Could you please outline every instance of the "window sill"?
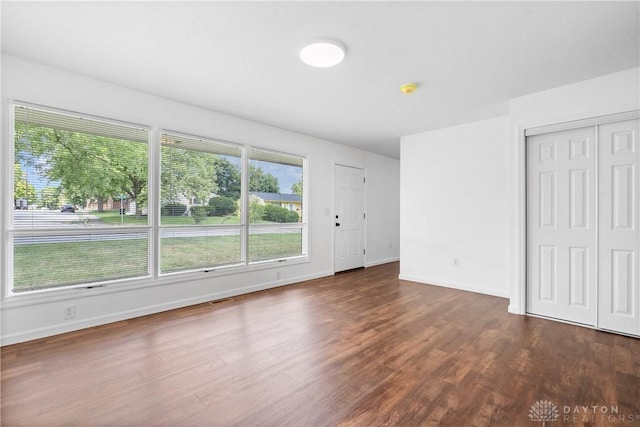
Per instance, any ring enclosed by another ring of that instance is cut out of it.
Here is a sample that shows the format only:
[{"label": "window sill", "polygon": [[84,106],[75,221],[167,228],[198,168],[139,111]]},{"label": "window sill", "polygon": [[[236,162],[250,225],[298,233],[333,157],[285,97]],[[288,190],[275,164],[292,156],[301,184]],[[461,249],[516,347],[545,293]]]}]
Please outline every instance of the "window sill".
[{"label": "window sill", "polygon": [[79,285],[71,287],[56,288],[23,292],[9,295],[2,300],[0,309],[7,309],[89,297],[131,291],[160,286],[168,286],[177,284],[187,281],[200,280],[231,275],[236,275],[286,266],[310,263],[309,255],[264,261],[257,262],[247,265],[229,266],[185,272],[168,273],[155,278],[148,276],[140,278],[115,281],[108,283],[100,283]]}]

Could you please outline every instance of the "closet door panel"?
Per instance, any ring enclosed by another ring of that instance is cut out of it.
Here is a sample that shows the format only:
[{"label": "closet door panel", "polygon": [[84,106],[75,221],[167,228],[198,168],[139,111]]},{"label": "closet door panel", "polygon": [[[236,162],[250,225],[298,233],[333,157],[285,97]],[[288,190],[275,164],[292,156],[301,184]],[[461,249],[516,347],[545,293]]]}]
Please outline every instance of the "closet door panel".
[{"label": "closet door panel", "polygon": [[596,325],[596,226],[595,222],[596,178],[595,126],[527,137],[527,175],[528,182],[527,205],[527,312],[534,314],[591,325]]},{"label": "closet door panel", "polygon": [[640,189],[638,184],[639,152],[638,140],[639,120],[628,120],[599,126],[599,293],[598,327],[619,332],[640,335],[640,287],[638,274],[640,241],[640,233],[638,229],[638,216],[640,212]]}]

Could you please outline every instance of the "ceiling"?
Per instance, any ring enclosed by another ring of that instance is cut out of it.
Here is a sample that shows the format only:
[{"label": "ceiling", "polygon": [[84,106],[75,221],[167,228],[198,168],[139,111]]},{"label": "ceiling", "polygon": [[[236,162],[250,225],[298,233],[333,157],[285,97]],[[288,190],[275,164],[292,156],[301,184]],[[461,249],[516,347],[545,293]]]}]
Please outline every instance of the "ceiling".
[{"label": "ceiling", "polygon": [[[509,98],[640,66],[640,2],[158,2],[120,3],[102,2],[2,2],[2,52],[160,96],[398,158],[400,136],[507,114]],[[347,47],[347,58],[336,67],[323,69],[309,67],[298,60],[299,49],[320,36],[341,40]],[[418,91],[404,96],[398,88],[406,82],[418,82]]]}]

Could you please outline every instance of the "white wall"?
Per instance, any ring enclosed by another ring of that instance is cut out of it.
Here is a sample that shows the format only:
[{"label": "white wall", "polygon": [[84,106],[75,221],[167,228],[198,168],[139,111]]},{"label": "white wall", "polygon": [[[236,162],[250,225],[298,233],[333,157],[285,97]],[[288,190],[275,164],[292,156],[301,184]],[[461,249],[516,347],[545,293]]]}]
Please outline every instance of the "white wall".
[{"label": "white wall", "polygon": [[[367,233],[366,240],[367,249],[366,258],[366,266],[371,266],[399,260],[400,246],[400,220],[399,216],[400,208],[400,162],[393,163],[386,160],[386,158],[368,153],[367,158],[368,169],[366,177],[367,183],[366,187],[367,203],[366,209],[367,225],[368,230],[375,224],[385,224],[380,229]],[[393,221],[387,221],[388,213],[389,209],[395,212],[398,217]],[[372,197],[371,191],[375,191],[375,197]],[[379,173],[370,173],[375,169]]]},{"label": "white wall", "polygon": [[[640,68],[635,68],[509,100],[508,116],[402,137],[401,145],[401,278],[501,296],[510,297],[509,312],[525,313],[525,184],[524,129],[640,109]],[[453,257],[460,258],[460,267],[453,267]]]},{"label": "white wall", "polygon": [[[401,278],[505,297],[509,295],[509,243],[510,239],[509,218],[509,117],[503,117],[402,137],[401,145]],[[459,259],[459,266],[454,266],[454,258]]]},{"label": "white wall", "polygon": [[[82,289],[52,292],[43,296],[20,295],[2,299],[1,311],[2,345],[18,342],[219,298],[333,274],[332,217],[333,196],[332,177],[335,162],[364,168],[368,179],[366,203],[368,209],[367,230],[367,266],[399,259],[399,161],[372,153],[176,102],[126,88],[113,85],[9,56],[2,56],[2,101],[5,108],[10,99],[183,132],[305,156],[308,160],[307,178],[309,191],[307,211],[309,215],[309,262],[216,276],[199,274],[177,279],[161,279],[143,286]],[[63,307],[71,303],[76,304],[76,320],[63,321]],[[7,115],[3,107],[3,128],[6,133]],[[6,203],[13,199],[5,190],[2,199]],[[6,240],[5,225],[3,220],[2,237]],[[6,142],[11,137],[5,133],[1,136]],[[0,176],[5,176],[5,170],[0,170]]]}]

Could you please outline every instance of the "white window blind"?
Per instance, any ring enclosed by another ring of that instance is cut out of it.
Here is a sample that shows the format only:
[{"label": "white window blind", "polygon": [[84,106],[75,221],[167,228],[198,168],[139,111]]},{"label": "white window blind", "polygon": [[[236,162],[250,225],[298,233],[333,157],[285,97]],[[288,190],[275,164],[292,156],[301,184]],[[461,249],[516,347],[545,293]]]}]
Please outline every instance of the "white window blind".
[{"label": "white window blind", "polygon": [[[159,165],[150,165],[150,131],[142,126],[41,107],[14,104],[13,173],[6,189],[13,192],[13,205],[4,208],[10,210],[7,247],[12,292],[17,293],[73,286],[95,286],[120,281],[187,272],[286,260],[306,255],[307,233],[303,203],[304,157],[260,149],[245,148],[231,143],[169,131],[161,131],[158,143]],[[158,203],[150,204],[150,195],[158,194]],[[159,182],[160,188],[150,188],[153,182]]]},{"label": "white window blind", "polygon": [[14,109],[15,123],[13,174],[13,219],[10,231],[13,244],[13,291],[17,292],[78,284],[87,284],[125,278],[145,276],[149,274],[149,232],[145,214],[148,190],[148,131],[144,128],[49,110],[18,105]]},{"label": "white window blind", "polygon": [[242,249],[244,233],[241,218],[242,149],[238,146],[209,139],[163,131],[161,135],[161,196],[160,267],[162,273],[214,268],[242,263],[244,259]]}]

